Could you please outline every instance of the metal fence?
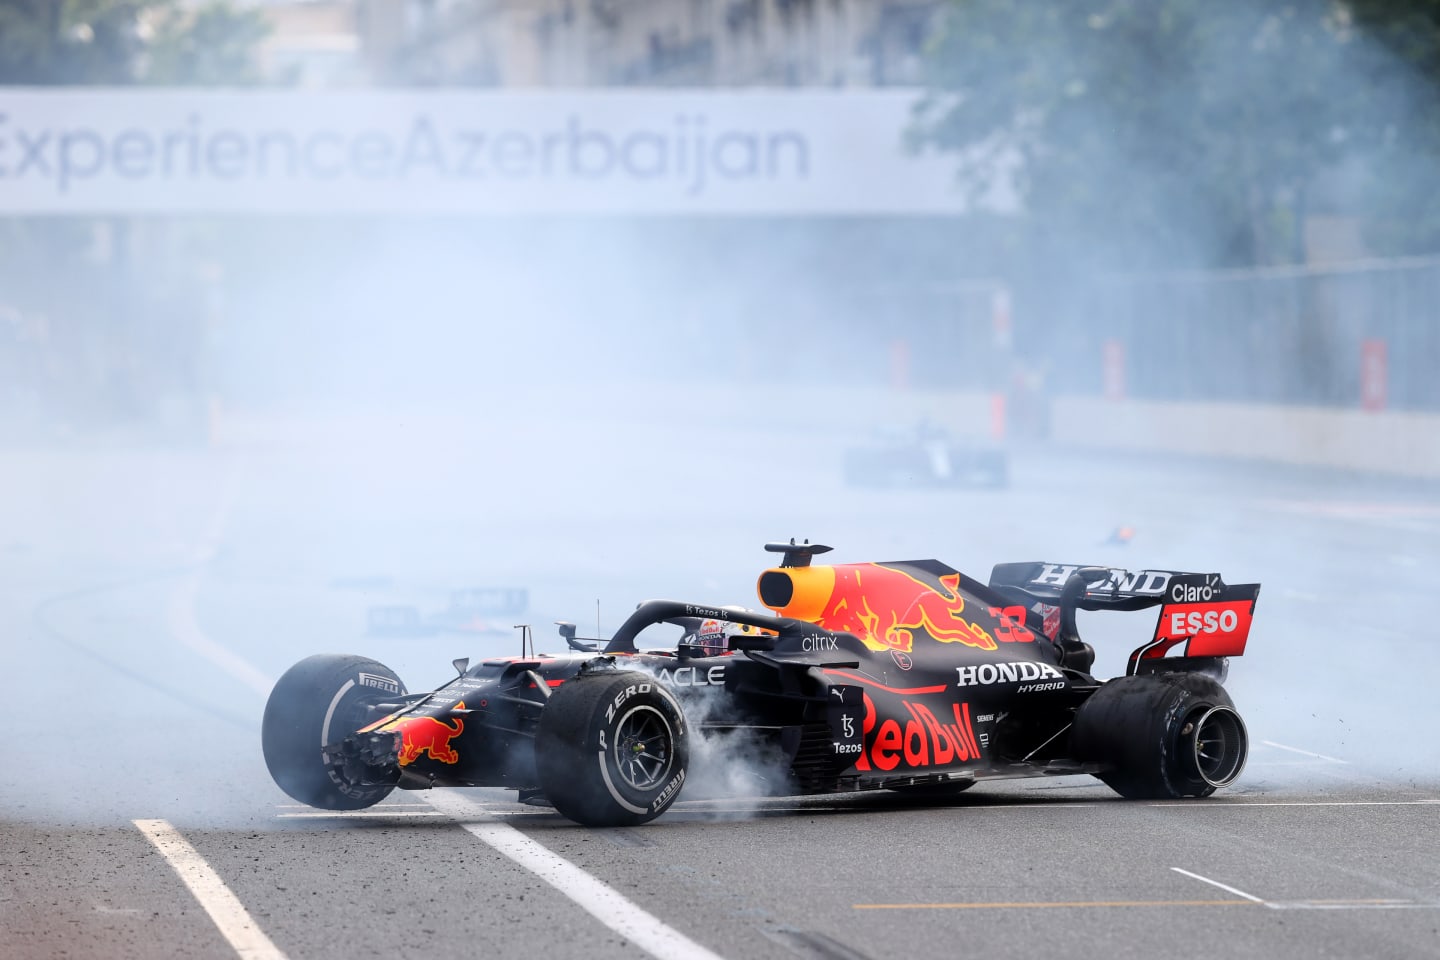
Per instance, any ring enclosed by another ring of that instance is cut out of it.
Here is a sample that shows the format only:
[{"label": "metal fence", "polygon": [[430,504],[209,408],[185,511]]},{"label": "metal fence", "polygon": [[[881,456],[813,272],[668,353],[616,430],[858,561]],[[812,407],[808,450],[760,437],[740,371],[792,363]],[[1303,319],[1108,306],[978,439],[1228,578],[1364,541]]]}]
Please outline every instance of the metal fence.
[{"label": "metal fence", "polygon": [[1330,268],[1293,268],[1146,277],[1112,277],[1094,281],[1073,300],[1074,306],[1053,334],[1048,387],[1052,392],[1115,393],[1146,399],[1296,404],[1412,410],[1440,410],[1440,258],[1364,262]]}]

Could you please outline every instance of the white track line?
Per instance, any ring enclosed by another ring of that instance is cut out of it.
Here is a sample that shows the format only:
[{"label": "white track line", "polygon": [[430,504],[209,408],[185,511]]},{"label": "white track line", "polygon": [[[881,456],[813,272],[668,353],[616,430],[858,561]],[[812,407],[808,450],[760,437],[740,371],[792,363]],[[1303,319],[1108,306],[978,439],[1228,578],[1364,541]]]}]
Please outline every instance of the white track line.
[{"label": "white track line", "polygon": [[207,635],[198,623],[197,600],[206,565],[217,554],[235,501],[234,467],[230,467],[224,475],[217,505],[197,546],[194,559],[196,566],[182,577],[171,594],[166,608],[166,621],[170,633],[187,647],[208,660],[263,697],[268,697],[276,681]]},{"label": "white track line", "polygon": [[1342,807],[1365,806],[1432,806],[1440,803],[1440,799],[1422,799],[1407,801],[1257,801],[1211,802],[1199,803],[1192,801],[1175,801],[1147,804],[1147,806],[1169,808],[1229,810],[1238,808],[1259,807]]},{"label": "white track line", "polygon": [[493,818],[482,805],[447,791],[433,791],[426,799],[455,820],[468,832],[545,881],[615,932],[660,960],[722,960],[719,956],[670,927],[602,882],[509,825]]},{"label": "white track line", "polygon": [[1183,875],[1210,885],[1242,898],[1272,908],[1272,904],[1238,889],[1220,882],[1183,869],[1178,867],[1171,867],[1172,870]]},{"label": "white track line", "polygon": [[[410,809],[433,811],[433,807],[425,803],[387,802],[367,809],[373,812],[381,810],[390,811]],[[288,810],[313,811],[317,809],[311,805],[282,803],[274,805],[277,810]]]},{"label": "white track line", "polygon": [[1440,904],[1420,903],[1409,901],[1383,902],[1334,903],[1300,901],[1298,902],[1266,902],[1264,906],[1279,910],[1391,910],[1414,909],[1440,909]]},{"label": "white track line", "polygon": [[1281,744],[1273,741],[1265,740],[1260,741],[1265,745],[1309,757],[1341,764],[1347,764],[1348,761],[1322,754],[1312,752]]},{"label": "white track line", "polygon": [[253,918],[210,866],[169,822],[156,819],[147,820],[137,819],[132,822],[145,835],[172,867],[238,955],[245,960],[286,960],[285,956],[261,930]]},{"label": "white track line", "polygon": [[[1229,810],[1252,807],[1381,806],[1420,806],[1440,804],[1440,798],[1400,801],[1249,801],[1218,798],[1207,800],[1197,799],[1147,802],[1142,805],[1158,808],[1178,809]],[[1120,797],[1081,802],[1030,802],[986,804],[977,803],[966,807],[967,815],[1015,810],[1050,809],[1124,809],[1125,803]],[[812,809],[850,810],[854,808],[822,808],[796,807],[791,812],[802,813]],[[684,807],[676,806],[675,812],[683,812]],[[706,813],[731,811],[705,810]],[[734,813],[746,812],[737,808]],[[766,808],[785,810],[790,808]]]},{"label": "white track line", "polygon": [[184,575],[171,594],[167,605],[166,618],[169,632],[191,650],[202,656],[263,697],[267,697],[274,686],[274,680],[244,659],[210,638],[199,625],[196,607],[202,573],[198,570]]},{"label": "white track line", "polygon": [[446,815],[437,810],[417,811],[410,810],[394,811],[372,810],[348,811],[334,811],[292,812],[276,814],[277,818],[326,819],[375,818],[436,817],[442,817]]}]

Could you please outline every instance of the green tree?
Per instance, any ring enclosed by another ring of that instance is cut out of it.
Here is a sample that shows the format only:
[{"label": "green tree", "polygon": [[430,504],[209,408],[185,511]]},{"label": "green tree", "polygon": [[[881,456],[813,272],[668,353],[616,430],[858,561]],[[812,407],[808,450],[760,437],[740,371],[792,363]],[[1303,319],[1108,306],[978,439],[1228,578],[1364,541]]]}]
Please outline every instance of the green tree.
[{"label": "green tree", "polygon": [[[203,283],[182,256],[140,257],[132,249],[136,235],[148,236],[150,249],[191,250],[204,224],[122,219],[0,218],[0,317],[21,318],[20,327],[41,338],[41,363],[26,362],[32,393],[43,398],[44,413],[69,426],[156,416],[175,393],[188,391],[192,424],[204,404],[199,381],[202,364],[199,320],[206,315]],[[240,85],[260,82],[256,52],[268,29],[263,13],[219,1],[195,7],[172,0],[0,0],[0,85]],[[5,329],[0,325],[0,363],[6,359]]]},{"label": "green tree", "polygon": [[147,4],[122,0],[0,0],[0,85],[108,84],[125,83],[131,79],[133,67],[142,45],[139,35],[139,13]]},{"label": "green tree", "polygon": [[177,85],[231,85],[259,83],[256,51],[270,29],[261,11],[238,8],[227,0],[215,0],[197,8],[185,7],[173,0],[0,0],[0,85],[120,85],[141,82]]},{"label": "green tree", "polygon": [[1363,141],[1372,148],[1371,170],[1366,178],[1367,240],[1381,254],[1431,253],[1440,250],[1440,134],[1440,3],[1435,0],[1348,0],[1354,31],[1372,41],[1386,55],[1372,59],[1368,86],[1367,123]]},{"label": "green tree", "polygon": [[[1303,227],[1319,193],[1335,193],[1336,180],[1356,163],[1373,173],[1377,126],[1403,127],[1404,108],[1392,51],[1373,39],[1379,26],[1391,30],[1391,45],[1414,44],[1413,62],[1436,59],[1437,3],[1369,3],[1365,12],[1325,0],[955,0],[946,7],[928,57],[929,96],[918,117],[916,143],[959,153],[962,176],[979,186],[997,175],[1013,174],[1037,232],[1091,266],[1113,269],[1262,264],[1303,260]],[[1395,9],[1428,9],[1429,40],[1419,41],[1397,24]]]},{"label": "green tree", "polygon": [[259,11],[238,9],[229,3],[215,2],[190,13],[171,8],[160,17],[149,46],[144,82],[162,85],[251,85],[261,82],[255,51],[271,30]]}]

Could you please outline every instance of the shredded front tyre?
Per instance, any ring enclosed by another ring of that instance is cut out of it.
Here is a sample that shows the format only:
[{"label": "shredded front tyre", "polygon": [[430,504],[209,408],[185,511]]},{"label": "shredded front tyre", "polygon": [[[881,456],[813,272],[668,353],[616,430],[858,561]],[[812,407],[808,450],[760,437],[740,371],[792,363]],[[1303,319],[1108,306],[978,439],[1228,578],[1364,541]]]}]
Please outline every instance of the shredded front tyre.
[{"label": "shredded front tyre", "polygon": [[659,817],[678,797],[685,782],[689,755],[687,726],[681,707],[669,691],[649,675],[627,671],[607,671],[580,675],[559,686],[546,704],[537,729],[535,752],[541,789],[559,813],[585,826],[634,826]]}]

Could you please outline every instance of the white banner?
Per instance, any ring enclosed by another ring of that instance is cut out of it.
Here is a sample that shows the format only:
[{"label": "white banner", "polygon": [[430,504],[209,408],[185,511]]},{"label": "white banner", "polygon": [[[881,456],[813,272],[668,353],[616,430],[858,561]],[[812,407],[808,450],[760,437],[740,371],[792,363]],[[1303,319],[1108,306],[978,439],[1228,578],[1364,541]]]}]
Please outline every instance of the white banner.
[{"label": "white banner", "polygon": [[916,91],[405,91],[312,92],[0,88],[0,214],[383,213],[422,214],[780,215],[953,214],[965,209],[952,157],[911,154],[902,143]]}]

